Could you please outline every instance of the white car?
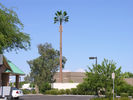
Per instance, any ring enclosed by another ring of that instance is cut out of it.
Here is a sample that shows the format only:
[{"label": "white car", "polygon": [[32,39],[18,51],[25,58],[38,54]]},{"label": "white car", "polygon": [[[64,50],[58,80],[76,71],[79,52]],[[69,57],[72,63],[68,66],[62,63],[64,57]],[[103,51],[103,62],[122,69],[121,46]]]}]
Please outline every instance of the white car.
[{"label": "white car", "polygon": [[11,94],[12,98],[20,99],[18,98],[24,95],[23,94],[22,90],[20,90],[14,87],[12,87],[12,91]]}]

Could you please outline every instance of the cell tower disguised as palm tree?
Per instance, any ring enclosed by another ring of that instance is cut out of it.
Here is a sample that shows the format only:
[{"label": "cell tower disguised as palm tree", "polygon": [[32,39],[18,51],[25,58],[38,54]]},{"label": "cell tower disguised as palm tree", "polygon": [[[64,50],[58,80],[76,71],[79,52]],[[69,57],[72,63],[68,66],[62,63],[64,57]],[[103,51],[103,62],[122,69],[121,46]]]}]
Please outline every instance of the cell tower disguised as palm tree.
[{"label": "cell tower disguised as palm tree", "polygon": [[63,32],[62,25],[63,22],[68,22],[69,16],[67,16],[67,12],[65,10],[62,14],[62,11],[57,11],[55,14],[54,21],[55,25],[58,21],[60,24],[59,30],[60,34],[60,82],[62,83],[63,82],[62,75],[62,30]]}]

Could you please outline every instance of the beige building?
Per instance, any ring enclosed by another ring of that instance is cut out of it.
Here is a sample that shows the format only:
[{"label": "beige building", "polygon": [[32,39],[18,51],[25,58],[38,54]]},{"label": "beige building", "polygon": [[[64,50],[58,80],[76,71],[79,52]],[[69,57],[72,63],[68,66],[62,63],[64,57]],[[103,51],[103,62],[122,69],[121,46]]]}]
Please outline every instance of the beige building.
[{"label": "beige building", "polygon": [[129,84],[133,86],[133,78],[125,78],[124,80]]},{"label": "beige building", "polygon": [[[63,72],[63,83],[82,83],[84,78],[86,77],[85,74],[85,72]],[[124,79],[128,84],[133,85],[133,78],[126,78]],[[60,82],[59,79],[59,72],[57,72],[54,77],[55,80],[56,78],[56,82],[54,83],[59,83]]]},{"label": "beige building", "polygon": [[[63,83],[82,83],[83,82],[83,78],[85,78],[85,72],[63,72]],[[59,80],[59,72],[57,72],[54,77],[54,79],[56,80],[56,84],[57,83],[61,82]]]}]

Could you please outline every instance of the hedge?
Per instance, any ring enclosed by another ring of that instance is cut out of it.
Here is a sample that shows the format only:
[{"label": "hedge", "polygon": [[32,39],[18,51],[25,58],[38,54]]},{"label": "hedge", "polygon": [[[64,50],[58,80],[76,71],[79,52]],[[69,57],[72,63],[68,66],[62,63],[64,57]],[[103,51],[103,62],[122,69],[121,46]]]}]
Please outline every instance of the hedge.
[{"label": "hedge", "polygon": [[[93,98],[90,100],[113,100],[113,98]],[[123,97],[119,98],[115,98],[115,100],[130,100],[130,98],[126,97]]]},{"label": "hedge", "polygon": [[24,95],[25,94],[36,94],[36,91],[34,90],[22,89]]},{"label": "hedge", "polygon": [[120,93],[120,96],[123,97],[128,97],[130,95],[127,93]]}]

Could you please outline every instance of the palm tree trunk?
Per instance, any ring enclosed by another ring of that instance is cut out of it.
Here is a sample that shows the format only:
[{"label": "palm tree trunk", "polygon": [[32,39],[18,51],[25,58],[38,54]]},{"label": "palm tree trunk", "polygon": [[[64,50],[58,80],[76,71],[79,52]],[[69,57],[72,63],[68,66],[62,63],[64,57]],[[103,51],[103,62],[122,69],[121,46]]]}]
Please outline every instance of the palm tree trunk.
[{"label": "palm tree trunk", "polygon": [[62,25],[60,23],[60,31],[59,29],[60,33],[60,82],[63,83],[62,72]]}]

